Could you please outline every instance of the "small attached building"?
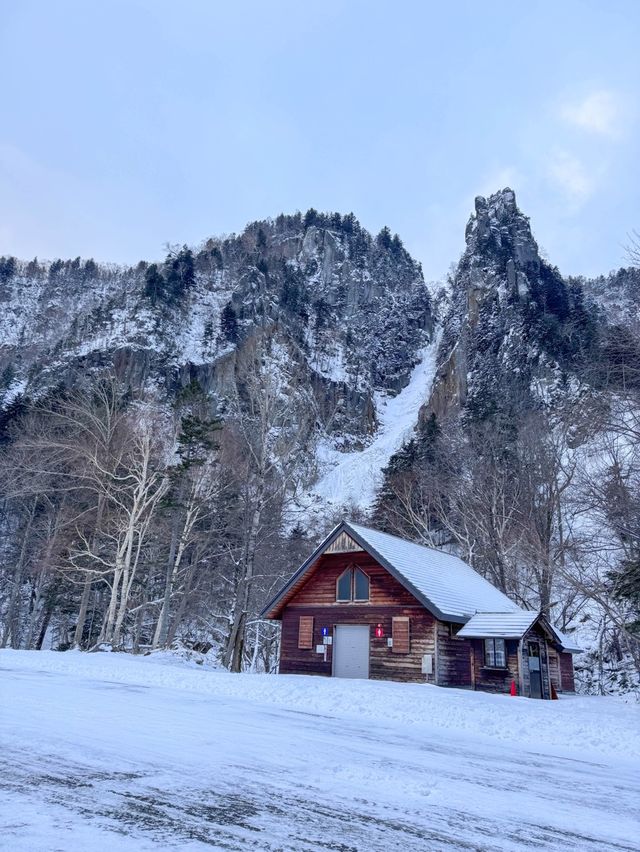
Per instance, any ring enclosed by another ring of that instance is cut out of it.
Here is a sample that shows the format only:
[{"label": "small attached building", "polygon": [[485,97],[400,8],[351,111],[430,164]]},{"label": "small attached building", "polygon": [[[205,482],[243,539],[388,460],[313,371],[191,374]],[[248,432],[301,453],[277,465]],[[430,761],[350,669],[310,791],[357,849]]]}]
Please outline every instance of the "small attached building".
[{"label": "small attached building", "polygon": [[518,694],[538,698],[550,698],[553,692],[574,692],[572,654],[580,650],[536,611],[523,610],[458,557],[346,521],[336,527],[262,611],[262,617],[282,621],[280,673],[394,680],[506,693],[515,684]]}]

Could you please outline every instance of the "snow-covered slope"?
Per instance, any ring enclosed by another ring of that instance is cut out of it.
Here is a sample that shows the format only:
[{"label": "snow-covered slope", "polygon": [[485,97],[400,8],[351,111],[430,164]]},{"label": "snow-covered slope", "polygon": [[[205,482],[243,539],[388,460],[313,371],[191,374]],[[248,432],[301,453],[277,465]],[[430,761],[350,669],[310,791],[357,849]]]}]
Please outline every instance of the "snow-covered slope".
[{"label": "snow-covered slope", "polygon": [[436,360],[441,337],[441,329],[436,329],[430,342],[420,353],[420,360],[413,370],[408,385],[395,396],[378,392],[375,396],[379,425],[371,441],[364,449],[341,452],[338,446],[339,440],[325,439],[318,444],[317,458],[320,475],[311,492],[331,507],[366,510],[371,508],[382,481],[382,471],[392,457],[411,436],[416,425],[420,409],[428,402],[437,365]]}]

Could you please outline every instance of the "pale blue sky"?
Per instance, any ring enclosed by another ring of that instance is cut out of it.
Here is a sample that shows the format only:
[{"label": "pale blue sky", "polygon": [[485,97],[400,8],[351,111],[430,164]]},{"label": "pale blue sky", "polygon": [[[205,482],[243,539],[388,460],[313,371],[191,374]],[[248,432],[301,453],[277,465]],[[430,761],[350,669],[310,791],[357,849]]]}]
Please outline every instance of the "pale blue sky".
[{"label": "pale blue sky", "polygon": [[640,1],[596,0],[446,2],[357,0],[234,2],[207,0],[0,0],[0,79],[3,85],[0,130],[0,251],[25,258],[86,257],[125,263],[162,256],[165,241],[195,244],[210,235],[240,231],[248,221],[308,207],[354,213],[374,233],[385,224],[399,233],[430,279],[441,277],[463,249],[463,232],[475,196],[510,184],[549,258],[565,273],[595,274],[623,264],[627,233],[640,227],[639,179]]}]

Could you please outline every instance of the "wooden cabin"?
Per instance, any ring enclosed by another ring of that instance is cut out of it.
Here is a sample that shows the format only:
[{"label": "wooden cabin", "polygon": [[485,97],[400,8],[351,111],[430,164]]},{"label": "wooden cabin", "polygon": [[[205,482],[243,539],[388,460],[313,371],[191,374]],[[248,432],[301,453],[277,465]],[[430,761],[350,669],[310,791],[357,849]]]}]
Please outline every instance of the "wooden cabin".
[{"label": "wooden cabin", "polygon": [[262,617],[282,621],[279,673],[419,682],[508,694],[514,685],[518,695],[547,699],[555,692],[574,692],[573,655],[580,650],[537,612],[522,609],[458,557],[346,521],[336,527],[263,610]]}]

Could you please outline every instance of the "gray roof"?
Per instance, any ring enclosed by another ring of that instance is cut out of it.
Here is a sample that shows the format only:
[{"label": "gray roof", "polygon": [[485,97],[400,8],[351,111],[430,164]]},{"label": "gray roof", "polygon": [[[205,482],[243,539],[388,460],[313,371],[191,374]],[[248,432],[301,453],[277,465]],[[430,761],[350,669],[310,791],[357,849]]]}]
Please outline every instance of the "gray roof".
[{"label": "gray roof", "polygon": [[[538,612],[519,609],[511,613],[497,612],[478,612],[457,632],[457,636],[464,638],[522,638],[533,625],[542,616]],[[572,653],[580,653],[581,650],[574,641],[564,634],[543,617],[541,623],[551,632],[564,651]]]},{"label": "gray roof", "polygon": [[478,611],[505,612],[520,611],[518,606],[505,595],[458,557],[356,524],[345,523],[346,532],[351,532],[361,545],[366,544],[374,556],[378,555],[410,584],[443,618],[456,621],[465,620]]},{"label": "gray roof", "polygon": [[536,611],[519,610],[510,613],[498,612],[481,612],[476,614],[458,631],[457,636],[464,638],[521,638],[530,628],[540,615]]}]

